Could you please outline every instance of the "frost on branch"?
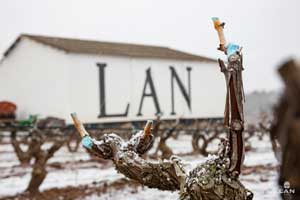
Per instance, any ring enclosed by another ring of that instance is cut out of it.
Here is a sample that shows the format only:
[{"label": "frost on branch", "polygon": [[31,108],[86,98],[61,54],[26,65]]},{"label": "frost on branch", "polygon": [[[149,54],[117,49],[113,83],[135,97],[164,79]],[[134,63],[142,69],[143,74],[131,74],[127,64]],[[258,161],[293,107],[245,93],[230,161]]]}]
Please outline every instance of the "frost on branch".
[{"label": "frost on branch", "polygon": [[222,139],[219,148],[217,155],[209,156],[206,162],[205,162],[189,172],[185,181],[184,189],[181,193],[180,198],[182,200],[206,200],[210,199],[214,200],[225,199],[252,199],[253,194],[242,185],[237,176],[230,173],[228,173],[230,164],[229,157],[229,143],[227,139]]},{"label": "frost on branch", "polygon": [[76,127],[83,139],[83,145],[90,151],[101,158],[113,160],[117,171],[129,178],[137,181],[143,185],[153,188],[172,191],[179,190],[181,200],[188,200],[211,199],[215,200],[228,199],[235,199],[240,200],[251,199],[251,195],[248,195],[248,191],[239,181],[236,177],[228,173],[229,162],[228,157],[228,144],[227,140],[223,140],[217,156],[212,157],[202,164],[198,166],[190,172],[187,173],[181,160],[177,156],[172,156],[168,161],[150,161],[142,159],[141,155],[147,152],[153,144],[154,138],[151,132],[152,121],[148,122],[144,130],[133,136],[129,141],[125,141],[120,137],[113,133],[104,135],[100,140],[92,139],[86,131],[81,123],[77,118],[75,114],[72,114],[73,119]]}]

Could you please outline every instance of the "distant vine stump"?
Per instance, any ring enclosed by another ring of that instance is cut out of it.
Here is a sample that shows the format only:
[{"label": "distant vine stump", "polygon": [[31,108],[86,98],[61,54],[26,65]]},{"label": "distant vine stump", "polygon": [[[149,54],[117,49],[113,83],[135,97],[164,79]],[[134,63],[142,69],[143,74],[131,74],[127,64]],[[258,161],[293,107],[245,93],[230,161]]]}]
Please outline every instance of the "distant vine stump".
[{"label": "distant vine stump", "polygon": [[[170,128],[169,128],[165,131],[161,131],[158,144],[156,150],[154,154],[155,157],[157,157],[159,152],[161,152],[161,159],[168,159],[173,155],[173,151],[172,150],[166,143],[166,142],[174,133],[179,126],[180,122],[178,119],[174,124],[172,124]],[[156,130],[156,128],[153,129]]]},{"label": "distant vine stump", "polygon": [[28,186],[26,190],[27,191],[33,195],[39,192],[39,188],[42,183],[46,177],[47,173],[46,166],[47,162],[54,154],[64,143],[64,141],[63,137],[57,138],[55,138],[52,145],[49,149],[45,150],[42,149],[42,145],[44,144],[45,140],[44,136],[43,135],[39,130],[35,129],[36,130],[33,130],[31,138],[32,142],[32,146],[31,155],[35,160],[34,161],[33,167],[31,175],[31,179]]},{"label": "distant vine stump", "polygon": [[[25,138],[18,139],[16,133],[16,131],[12,131],[10,136],[11,142],[12,145],[15,153],[21,165],[29,165],[32,156],[34,145],[30,138],[31,137],[26,136]],[[27,150],[26,148],[25,150],[20,147],[23,145],[27,146]]]},{"label": "distant vine stump", "polygon": [[199,153],[202,155],[207,156],[209,153],[207,149],[209,144],[215,140],[217,139],[221,139],[219,137],[222,131],[222,129],[220,130],[217,122],[213,123],[207,122],[198,122],[196,130],[193,134],[192,137],[192,142],[193,152],[197,154]]},{"label": "distant vine stump", "polygon": [[69,132],[69,135],[67,137],[66,145],[68,149],[68,151],[74,153],[72,152],[77,152],[80,145],[81,138],[79,137],[77,133],[73,131],[74,132]]}]

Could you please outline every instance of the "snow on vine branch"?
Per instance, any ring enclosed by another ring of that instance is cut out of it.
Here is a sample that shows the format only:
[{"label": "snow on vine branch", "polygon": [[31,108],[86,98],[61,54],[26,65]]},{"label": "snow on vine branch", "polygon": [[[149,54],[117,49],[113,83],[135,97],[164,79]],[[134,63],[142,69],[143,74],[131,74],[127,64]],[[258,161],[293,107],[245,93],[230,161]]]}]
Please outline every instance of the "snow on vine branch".
[{"label": "snow on vine branch", "polygon": [[113,161],[117,171],[129,178],[137,181],[142,184],[151,188],[156,188],[162,190],[179,191],[180,199],[184,200],[213,199],[239,199],[244,200],[251,197],[248,190],[241,184],[237,178],[227,173],[229,165],[228,150],[228,141],[224,139],[216,156],[212,157],[205,162],[189,172],[184,169],[184,165],[180,158],[173,156],[169,160],[159,161],[151,161],[145,160],[140,156],[147,152],[151,147],[155,138],[151,133],[152,121],[148,121],[144,130],[131,137],[129,141],[126,141],[114,133],[104,135],[100,140],[96,140],[90,137],[88,132],[84,128],[82,124],[74,112],[72,116],[75,126],[82,137],[82,142],[85,148],[86,148],[100,158],[109,159]]}]

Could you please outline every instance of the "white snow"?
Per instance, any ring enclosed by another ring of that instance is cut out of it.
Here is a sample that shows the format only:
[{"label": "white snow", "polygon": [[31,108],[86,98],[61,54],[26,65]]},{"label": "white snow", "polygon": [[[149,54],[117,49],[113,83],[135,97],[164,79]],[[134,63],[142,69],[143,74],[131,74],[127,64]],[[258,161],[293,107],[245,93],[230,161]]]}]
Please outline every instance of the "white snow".
[{"label": "white snow", "polygon": [[84,199],[85,200],[110,200],[114,199],[119,200],[119,199],[126,200],[155,200],[153,199],[162,200],[164,199],[169,200],[175,200],[179,197],[177,192],[161,191],[160,191],[156,189],[145,188],[139,187],[138,189],[134,189],[128,187],[121,191],[117,191],[113,190],[109,191],[105,194],[99,195],[101,196],[95,195],[89,196]]},{"label": "white snow", "polygon": [[[91,184],[95,181],[113,181],[123,177],[123,175],[117,173],[112,165],[105,167],[99,163],[89,161],[89,156],[81,146],[78,152],[74,153],[68,152],[67,148],[63,147],[56,153],[54,157],[49,160],[49,163],[61,163],[66,167],[62,169],[50,167],[47,168],[49,172],[44,182],[41,186],[41,190],[57,187],[75,186],[87,184]],[[0,196],[12,195],[24,191],[30,179],[31,168],[27,167],[20,167],[16,157],[10,144],[0,144]],[[274,200],[279,199],[279,195],[277,183],[277,171],[273,170],[266,170],[262,172],[253,173],[249,175],[241,175],[241,181],[245,186],[254,192],[254,199],[270,199]],[[94,194],[85,198],[85,200],[92,200],[96,199],[103,200],[109,199],[112,200],[116,199],[131,200],[147,200],[154,199],[169,200],[178,198],[177,192],[160,191],[156,189],[150,189],[146,187],[140,187],[137,189],[127,187],[122,190],[110,190],[105,194],[98,196]],[[261,141],[255,138],[251,142],[254,148],[249,152],[246,153],[245,166],[267,165],[272,166],[278,165],[273,153],[268,136]],[[168,144],[175,153],[188,153],[192,151],[191,140],[191,136],[182,135],[176,140],[172,138],[168,140]],[[200,163],[204,162],[206,158],[200,155],[194,156],[186,156],[182,157],[183,161],[188,164],[187,168],[191,169]]]}]

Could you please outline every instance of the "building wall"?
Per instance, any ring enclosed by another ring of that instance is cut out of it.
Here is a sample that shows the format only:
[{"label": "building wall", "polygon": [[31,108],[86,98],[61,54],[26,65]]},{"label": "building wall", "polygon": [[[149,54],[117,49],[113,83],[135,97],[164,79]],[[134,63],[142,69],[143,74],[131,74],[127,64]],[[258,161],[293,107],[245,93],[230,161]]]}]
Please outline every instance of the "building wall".
[{"label": "building wall", "polygon": [[6,100],[11,101],[17,104],[17,117],[20,119],[25,119],[31,114],[38,114],[42,117],[49,116],[54,116],[67,117],[68,106],[67,95],[65,94],[67,82],[65,76],[67,68],[66,67],[68,61],[66,58],[65,53],[44,45],[41,45],[24,37],[11,53],[4,59],[0,65],[0,100]]},{"label": "building wall", "polygon": [[[223,75],[219,70],[217,63],[205,63],[151,58],[136,58],[109,56],[96,56],[69,54],[70,60],[73,64],[68,66],[69,70],[70,112],[76,111],[84,120],[91,122],[120,121],[125,120],[142,120],[155,118],[156,109],[153,102],[153,98],[149,97],[145,97],[142,109],[142,116],[137,116],[145,82],[147,69],[151,68],[151,73],[159,104],[164,118],[178,118],[176,117],[192,118],[222,117],[224,112],[225,90],[226,92],[225,81]],[[100,112],[99,87],[99,69],[95,63],[106,63],[105,71],[106,107],[106,113],[111,114],[124,113],[128,102],[130,104],[129,113],[127,117],[102,118],[98,119],[97,116]],[[188,92],[188,75],[186,67],[192,67],[191,76],[191,112],[178,86],[177,82],[174,82],[175,106],[176,115],[171,115],[172,108],[171,99],[171,75],[170,66],[174,67],[182,82]],[[146,91],[149,92],[149,86]]]},{"label": "building wall", "polygon": [[[163,118],[195,118],[222,117],[224,109],[225,91],[225,81],[216,63],[211,64],[207,63],[151,58],[136,58],[120,56],[94,55],[88,55],[68,53],[24,38],[11,53],[0,66],[0,100],[9,100],[15,102],[18,106],[18,118],[26,118],[30,114],[40,114],[41,118],[49,115],[63,118],[70,122],[69,114],[76,111],[84,123],[96,123],[103,122],[154,119],[156,111],[152,97],[145,97],[142,109],[142,116],[137,116],[146,77],[146,70],[150,67],[153,81]],[[106,107],[107,114],[125,113],[126,103],[130,103],[128,117],[98,118],[100,113],[99,82],[99,68],[96,63],[106,63],[105,71]],[[172,108],[171,99],[171,75],[170,66],[174,67],[184,86],[188,92],[188,75],[186,67],[192,67],[191,76],[191,109],[190,111],[176,81],[174,82],[176,115],[171,115]]]}]

